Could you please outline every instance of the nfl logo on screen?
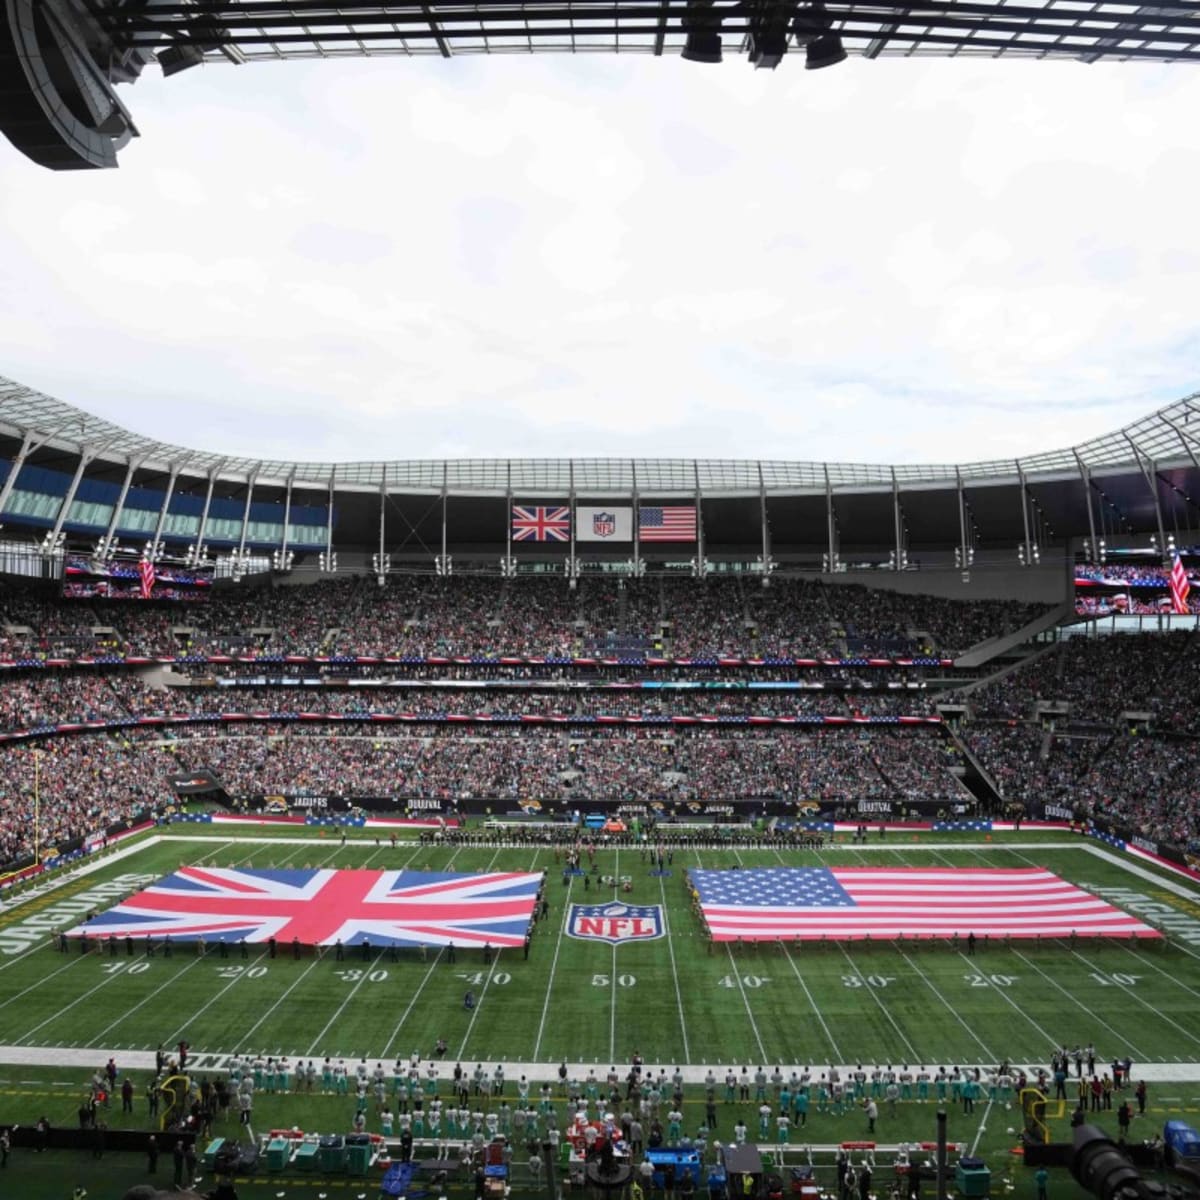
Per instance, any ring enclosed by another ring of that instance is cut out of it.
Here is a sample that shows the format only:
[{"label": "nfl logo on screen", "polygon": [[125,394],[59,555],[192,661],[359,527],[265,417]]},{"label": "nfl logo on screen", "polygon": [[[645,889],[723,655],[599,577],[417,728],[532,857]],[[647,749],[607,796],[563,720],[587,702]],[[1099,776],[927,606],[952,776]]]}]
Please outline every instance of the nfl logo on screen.
[{"label": "nfl logo on screen", "polygon": [[609,537],[614,535],[616,531],[616,515],[608,512],[598,512],[593,514],[593,533],[598,537]]},{"label": "nfl logo on screen", "polygon": [[569,936],[583,940],[597,940],[613,944],[627,941],[650,940],[661,938],[664,932],[660,906],[633,906],[614,902],[600,905],[572,905],[567,930]]}]

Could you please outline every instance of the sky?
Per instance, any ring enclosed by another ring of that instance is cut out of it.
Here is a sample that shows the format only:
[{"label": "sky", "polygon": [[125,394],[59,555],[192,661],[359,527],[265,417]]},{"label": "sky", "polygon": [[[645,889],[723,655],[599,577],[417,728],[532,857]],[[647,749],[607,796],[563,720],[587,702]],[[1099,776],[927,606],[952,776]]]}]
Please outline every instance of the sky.
[{"label": "sky", "polygon": [[1200,75],[1178,66],[991,60],[860,60],[809,73],[796,55],[769,73],[731,56],[721,66],[603,55],[209,65],[163,81],[155,69],[121,94],[141,129],[114,172],[48,173],[0,141],[0,372],[149,436],[199,449],[286,459],[617,456],[793,459],[911,463],[1003,458],[1065,446],[1111,430],[1199,387],[1200,223],[1196,219]]}]

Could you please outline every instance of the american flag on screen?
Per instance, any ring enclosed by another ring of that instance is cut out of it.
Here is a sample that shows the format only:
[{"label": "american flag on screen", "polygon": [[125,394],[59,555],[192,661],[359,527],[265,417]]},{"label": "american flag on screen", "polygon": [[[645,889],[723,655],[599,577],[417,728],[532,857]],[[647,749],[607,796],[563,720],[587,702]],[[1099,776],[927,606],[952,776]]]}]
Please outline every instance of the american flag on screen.
[{"label": "american flag on screen", "polygon": [[692,870],[689,875],[714,940],[841,939],[968,936],[1059,937],[1070,935],[1160,937],[1158,932],[1137,919],[1043,869],[838,867],[834,868],[770,868],[743,870]]},{"label": "american flag on screen", "polygon": [[693,506],[673,506],[661,507],[639,507],[638,532],[641,541],[692,542],[697,541],[697,509]]},{"label": "american flag on screen", "polygon": [[140,588],[142,598],[146,600],[150,599],[156,577],[156,571],[154,563],[144,558],[139,565]]},{"label": "american flag on screen", "polygon": [[569,506],[526,506],[514,505],[512,509],[512,536],[514,541],[554,541],[565,542],[570,540],[571,516]]},{"label": "american flag on screen", "polygon": [[1189,610],[1187,601],[1190,591],[1190,585],[1186,571],[1182,564],[1178,552],[1174,558],[1169,577],[1172,611],[1177,614],[1188,614]]},{"label": "american flag on screen", "polygon": [[72,935],[164,938],[182,942],[207,941],[264,942],[273,937],[285,945],[296,938],[303,945],[361,945],[364,939],[374,946],[408,945],[519,946],[523,942],[543,876],[539,873],[495,872],[475,875],[413,871],[349,870],[272,870],[184,867],[73,930]]}]

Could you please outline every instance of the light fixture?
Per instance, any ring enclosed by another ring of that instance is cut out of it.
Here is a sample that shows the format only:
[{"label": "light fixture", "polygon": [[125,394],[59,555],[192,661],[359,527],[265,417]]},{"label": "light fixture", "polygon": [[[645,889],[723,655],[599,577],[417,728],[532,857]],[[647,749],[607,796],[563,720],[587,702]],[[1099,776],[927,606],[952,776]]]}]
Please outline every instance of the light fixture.
[{"label": "light fixture", "polygon": [[687,10],[681,20],[686,37],[681,56],[686,61],[716,64],[722,62],[722,43],[720,29],[720,15],[715,11],[711,0],[688,0]]},{"label": "light fixture", "polygon": [[815,3],[797,11],[793,23],[793,31],[797,44],[805,47],[805,67],[809,70],[819,69],[840,63],[848,57],[840,36],[832,30],[832,22],[822,3]]}]

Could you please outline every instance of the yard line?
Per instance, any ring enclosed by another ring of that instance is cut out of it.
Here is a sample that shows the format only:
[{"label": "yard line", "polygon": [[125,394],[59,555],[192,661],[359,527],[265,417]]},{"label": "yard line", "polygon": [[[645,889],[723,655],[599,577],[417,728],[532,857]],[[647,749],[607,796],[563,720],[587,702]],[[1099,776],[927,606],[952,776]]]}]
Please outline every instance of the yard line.
[{"label": "yard line", "polygon": [[[372,970],[364,968],[360,977],[317,1036],[306,1052],[307,1055],[312,1055],[329,1030],[342,1014],[363,985],[370,977]],[[364,868],[384,847],[380,846],[365,860]],[[335,853],[339,852],[346,847],[340,845]],[[413,854],[408,858],[409,863],[416,854],[415,850]]]},{"label": "yard line", "polygon": [[827,1024],[799,969],[796,965],[785,943],[781,942],[787,959],[832,1048],[835,1056],[829,1061],[834,1062],[843,1061],[840,1049]]},{"label": "yard line", "polygon": [[668,917],[668,907],[663,876],[659,876],[664,928],[664,935],[667,941],[672,969],[673,980],[677,998],[677,1004],[684,1051],[685,1064],[689,1066],[691,1062],[686,1030],[686,1023],[679,979]]},{"label": "yard line", "polygon": [[[476,1019],[488,987],[499,964],[502,948],[498,948],[495,952],[484,983],[470,1018],[463,1040],[456,1058],[462,1059]],[[527,870],[532,873],[541,850],[535,850],[534,858]],[[499,848],[486,869],[490,871],[500,853]]]},{"label": "yard line", "polygon": [[986,1058],[997,1063],[1001,1061],[989,1048],[975,1032],[973,1028],[945,998],[941,992],[912,959],[897,947],[897,951],[905,961],[917,974],[943,1005],[974,1040],[984,1052]]},{"label": "yard line", "polygon": [[[1133,989],[1119,981],[1114,974],[1109,974],[1109,978],[1112,984],[1119,987],[1138,1002],[1142,1007],[1153,1013],[1161,1019],[1175,1028],[1186,1037],[1200,1046],[1200,1038],[1169,1016],[1147,1001],[1142,999]],[[1071,951],[1073,957],[1077,958],[1087,966],[1091,971],[1099,973],[1096,967],[1077,951]]]},{"label": "yard line", "polygon": [[27,1040],[33,1034],[106,986],[109,982],[109,978],[105,977],[101,982],[55,1011],[51,1015],[29,1030],[17,1040],[18,1044]]},{"label": "yard line", "polygon": [[[315,957],[309,965],[259,1018],[235,1043],[235,1051],[247,1046],[250,1037],[279,1007],[296,988],[318,964],[321,960]],[[209,1001],[206,1008],[213,1002]]]},{"label": "yard line", "polygon": [[[1000,1059],[996,1057],[986,1044],[979,1037],[971,1026],[961,1015],[954,1006],[950,1004],[928,976],[921,969],[897,944],[896,951],[904,960],[913,971],[917,974],[939,1001],[979,1046],[984,1051],[986,1058],[999,1063]],[[861,860],[866,861],[860,849],[855,852]]]},{"label": "yard line", "polygon": [[[1058,1049],[1059,1041],[1053,1037],[1020,1006],[1010,998],[1004,989],[994,989],[997,995],[1001,997],[1008,1005],[1031,1025],[1044,1037],[1051,1048]],[[940,859],[947,867],[955,865],[941,853],[934,851],[934,857]],[[970,968],[977,965],[959,950],[959,956],[965,965]],[[973,848],[971,852],[976,852]]]},{"label": "yard line", "polygon": [[[234,986],[247,977],[246,972],[239,972],[232,980],[212,996],[198,1009],[188,1017],[180,1027],[166,1041],[172,1043],[177,1035],[186,1031],[189,1025],[197,1020],[215,1004]],[[321,860],[320,867],[323,868],[325,863],[335,856],[340,847],[334,849]],[[258,956],[250,966],[257,966],[266,954],[265,950],[260,952]],[[242,859],[233,865],[238,865],[246,860]]]},{"label": "yard line", "polygon": [[[94,1047],[104,1036],[165,989],[172,986],[203,959],[199,956],[194,956],[189,963],[146,995],[139,1001],[131,1007],[125,1010],[122,1014],[83,1045],[85,1049]],[[165,1040],[169,1043],[174,1040],[169,1038]]]},{"label": "yard line", "polygon": [[[610,1013],[610,1060],[615,1062],[615,1049],[616,1017],[618,993],[617,954],[617,942],[613,941],[612,948]],[[619,885],[619,848],[616,847],[613,872],[614,884],[614,900],[617,896]]]},{"label": "yard line", "polygon": [[[727,940],[724,944],[728,955],[734,977],[737,981],[751,1029],[758,1047],[760,1056],[760,1062],[764,1064],[768,1061],[768,1056],[750,1005],[740,970],[733,955],[731,945]],[[697,867],[701,868],[701,862],[699,853],[696,854]]]},{"label": "yard line", "polygon": [[898,1035],[910,1052],[908,1061],[920,1063],[926,1061],[917,1051],[894,1018],[888,1008],[879,997],[875,989],[870,986],[857,965],[848,953],[841,941],[836,941],[835,944],[842,953],[850,967],[861,982],[862,989],[870,994],[880,1010],[887,1018]]},{"label": "yard line", "polygon": [[1145,966],[1168,978],[1179,987],[1200,999],[1200,992],[1183,983],[1179,979],[1127,945],[1120,943],[1120,947]]},{"label": "yard line", "polygon": [[[827,1024],[824,1017],[799,969],[795,963],[785,942],[780,938],[780,943],[787,959],[834,1052],[834,1057],[830,1062],[843,1061],[840,1049]],[[782,864],[787,865],[786,861],[778,849],[773,851]],[[739,863],[742,861],[738,855]]]},{"label": "yard line", "polygon": [[389,1056],[389,1052],[399,1033],[429,980],[432,976],[442,958],[444,948],[439,947],[437,952],[424,977],[409,1002],[396,1027],[385,1045],[381,1058],[386,1060]]},{"label": "yard line", "polygon": [[[1014,955],[1040,975],[1055,988],[1074,1005],[1078,1005],[1078,997],[1074,996],[1064,988],[1048,973],[1043,970],[1032,960],[1019,951],[1012,949]],[[1143,1055],[1139,1048],[1100,1017],[1093,1008],[1092,1015],[1097,1022],[1119,1041],[1125,1043],[1140,1059]]]},{"label": "yard line", "polygon": [[546,1022],[559,954],[570,911],[570,904],[564,901],[564,912],[557,939],[541,1015],[532,1056],[532,1061],[537,1061]]},{"label": "yard line", "polygon": [[987,1128],[986,1124],[987,1118],[993,1106],[993,1100],[989,1098],[986,1105],[970,1151],[970,1156],[974,1157],[980,1141],[983,1134]]},{"label": "yard line", "polygon": [[28,993],[41,987],[50,980],[61,974],[72,967],[85,960],[88,956],[81,954],[76,957],[71,958],[67,964],[57,969],[49,975],[43,977],[12,996],[0,1002],[0,1010]]}]

